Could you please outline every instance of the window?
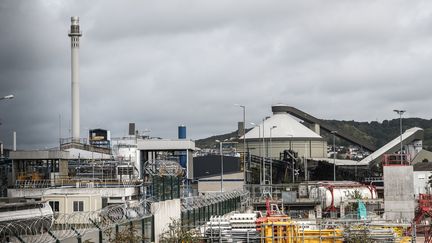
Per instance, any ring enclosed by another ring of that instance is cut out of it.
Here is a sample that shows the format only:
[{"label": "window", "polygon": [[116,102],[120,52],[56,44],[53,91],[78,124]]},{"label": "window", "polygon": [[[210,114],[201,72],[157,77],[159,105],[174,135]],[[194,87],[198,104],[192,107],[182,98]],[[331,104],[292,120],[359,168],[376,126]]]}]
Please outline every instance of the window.
[{"label": "window", "polygon": [[82,201],[74,201],[73,204],[73,211],[84,211],[84,202]]},{"label": "window", "polygon": [[53,211],[54,212],[59,212],[59,201],[49,201],[49,204]]}]

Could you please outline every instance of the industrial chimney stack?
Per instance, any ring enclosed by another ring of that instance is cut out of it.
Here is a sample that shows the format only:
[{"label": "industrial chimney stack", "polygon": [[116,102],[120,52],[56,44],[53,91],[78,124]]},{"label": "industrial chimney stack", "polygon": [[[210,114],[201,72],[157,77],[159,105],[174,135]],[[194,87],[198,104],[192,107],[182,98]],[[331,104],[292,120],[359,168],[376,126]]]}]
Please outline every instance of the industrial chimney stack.
[{"label": "industrial chimney stack", "polygon": [[80,31],[79,22],[79,17],[73,16],[75,17],[71,17],[71,26],[70,31],[68,35],[71,39],[71,71],[72,95],[71,93],[72,101],[72,141],[79,143],[80,139],[80,115],[79,84],[79,38],[83,35]]}]

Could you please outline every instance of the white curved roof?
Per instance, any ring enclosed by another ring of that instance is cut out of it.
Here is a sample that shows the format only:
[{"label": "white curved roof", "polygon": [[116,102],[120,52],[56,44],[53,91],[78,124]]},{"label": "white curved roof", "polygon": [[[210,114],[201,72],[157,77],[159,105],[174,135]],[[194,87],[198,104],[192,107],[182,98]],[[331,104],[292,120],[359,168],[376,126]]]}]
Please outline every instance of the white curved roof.
[{"label": "white curved roof", "polygon": [[257,126],[244,135],[246,139],[254,139],[263,137],[263,126],[264,128],[264,137],[269,139],[270,135],[270,128],[274,126],[277,127],[272,129],[272,138],[321,138],[321,136],[316,133],[299,122],[287,113],[277,113],[272,116],[259,125],[259,129]]}]

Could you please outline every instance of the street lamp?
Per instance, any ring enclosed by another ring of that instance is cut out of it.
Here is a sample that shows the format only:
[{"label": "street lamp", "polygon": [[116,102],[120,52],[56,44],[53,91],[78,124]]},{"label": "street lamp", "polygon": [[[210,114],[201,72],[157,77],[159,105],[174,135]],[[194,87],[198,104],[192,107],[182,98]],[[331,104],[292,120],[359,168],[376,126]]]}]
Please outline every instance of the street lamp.
[{"label": "street lamp", "polygon": [[7,95],[3,97],[0,97],[0,100],[9,99],[13,99],[14,97],[14,95],[10,94],[11,95]]},{"label": "street lamp", "polygon": [[[15,98],[13,97],[15,96],[11,94],[9,95],[5,95],[7,96],[0,97],[0,100],[11,99]],[[0,153],[0,156],[3,157],[3,144],[0,143],[0,148],[1,146],[0,151],[1,149]],[[0,124],[1,126],[1,122]]]},{"label": "street lamp", "polygon": [[221,165],[221,179],[220,190],[222,194],[223,191],[223,154],[222,145],[224,143],[218,140],[215,140],[216,142],[220,144],[220,157],[221,163],[220,161]]},{"label": "street lamp", "polygon": [[336,135],[337,131],[331,131],[331,132],[333,135],[333,180],[336,181],[336,156],[335,141],[335,133]]},{"label": "street lamp", "polygon": [[246,178],[247,178],[246,161],[246,146],[245,129],[245,125],[246,127],[245,121],[246,111],[246,107],[245,105],[235,104],[237,106],[241,107],[243,110],[243,158],[244,176],[244,182],[245,186],[247,182]]},{"label": "street lamp", "polygon": [[270,157],[269,155],[270,159],[270,183],[272,186],[272,158],[271,160],[272,152],[272,130],[278,127],[274,125],[275,126],[270,127],[270,146],[269,151]]},{"label": "street lamp", "polygon": [[399,114],[400,118],[400,156],[401,164],[403,164],[403,160],[402,156],[403,152],[402,133],[402,115],[407,111],[405,110],[398,110],[396,109],[392,111],[397,112],[395,113]]},{"label": "street lamp", "polygon": [[[262,157],[261,153],[260,138],[261,131],[260,130],[260,126],[252,122],[250,124],[254,126],[254,127],[258,127],[259,134],[258,135],[258,142],[259,156]],[[263,181],[262,174],[262,169],[263,161],[261,161],[260,166],[260,184],[262,184],[262,179]]]},{"label": "street lamp", "polygon": [[238,142],[234,142],[230,141],[232,139],[225,139],[224,141],[216,140],[214,141],[220,144],[220,148],[221,168],[221,194],[223,191],[223,167],[224,169],[223,164],[223,144],[236,143]]}]

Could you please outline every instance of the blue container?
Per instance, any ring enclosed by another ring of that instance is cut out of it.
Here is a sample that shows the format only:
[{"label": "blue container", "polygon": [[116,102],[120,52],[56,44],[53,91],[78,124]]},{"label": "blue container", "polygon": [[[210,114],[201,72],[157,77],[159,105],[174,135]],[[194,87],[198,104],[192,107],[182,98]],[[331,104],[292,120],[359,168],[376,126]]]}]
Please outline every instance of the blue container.
[{"label": "blue container", "polygon": [[180,165],[184,168],[187,168],[187,160],[186,151],[181,151],[181,153],[179,157],[179,161]]},{"label": "blue container", "polygon": [[186,126],[182,125],[178,127],[178,139],[186,139]]}]

